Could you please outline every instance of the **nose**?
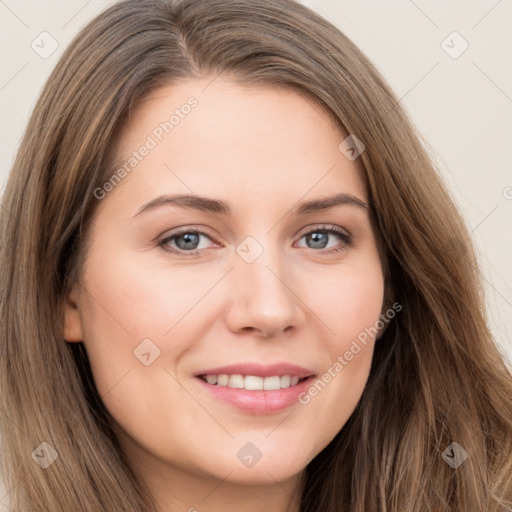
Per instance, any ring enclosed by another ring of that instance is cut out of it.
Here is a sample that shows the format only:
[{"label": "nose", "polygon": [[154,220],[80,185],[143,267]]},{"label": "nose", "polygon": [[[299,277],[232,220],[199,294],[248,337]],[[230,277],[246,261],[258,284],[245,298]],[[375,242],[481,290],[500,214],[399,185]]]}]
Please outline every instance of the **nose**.
[{"label": "nose", "polygon": [[292,274],[292,268],[284,259],[284,255],[277,250],[272,250],[267,247],[259,257],[251,263],[235,254],[234,267],[230,274],[230,305],[226,320],[230,329],[234,332],[241,333],[245,332],[268,338],[275,338],[292,332],[300,327],[304,321],[304,303],[300,296],[301,292],[299,284]]}]

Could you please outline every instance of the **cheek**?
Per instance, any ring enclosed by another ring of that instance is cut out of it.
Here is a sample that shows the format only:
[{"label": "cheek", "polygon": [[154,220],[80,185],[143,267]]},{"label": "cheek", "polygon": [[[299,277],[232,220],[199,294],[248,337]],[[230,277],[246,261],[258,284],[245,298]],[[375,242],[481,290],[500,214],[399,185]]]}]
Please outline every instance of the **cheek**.
[{"label": "cheek", "polygon": [[345,390],[356,393],[357,389],[361,394],[367,378],[373,353],[373,346],[378,332],[380,316],[383,306],[384,284],[380,267],[375,265],[360,272],[348,273],[340,283],[337,296],[338,304],[338,314],[334,329],[337,334],[330,339],[329,350],[331,355],[330,370],[337,375],[343,374],[343,378],[339,380],[338,384],[347,381],[348,385],[342,386]]},{"label": "cheek", "polygon": [[[160,265],[148,265],[143,256],[131,254],[123,256],[122,252],[108,258],[103,254],[91,252],[84,278],[86,305],[82,314],[84,341],[97,388],[106,406],[118,421],[129,425],[133,415],[142,418],[150,418],[166,404],[168,410],[177,410],[183,405],[179,403],[180,386],[165,370],[170,370],[174,375],[177,364],[206,328],[194,320],[211,318],[214,305],[205,296],[218,279],[206,266],[174,269]],[[173,426],[174,418],[168,417],[164,423]],[[144,359],[151,361],[148,366],[144,366]]]},{"label": "cheek", "polygon": [[365,388],[370,370],[380,314],[382,310],[384,289],[383,277],[379,265],[367,265],[364,270],[346,266],[331,280],[327,293],[317,296],[318,310],[324,312],[322,319],[329,327],[331,335],[326,337],[326,351],[329,355],[322,372],[305,393],[299,398],[299,402],[307,409],[314,411],[313,417],[323,419],[323,437],[317,448],[322,448],[324,443],[333,438],[346,422],[354,410]]},{"label": "cheek", "polygon": [[185,312],[183,302],[175,300],[161,281],[149,282],[144,271],[131,272],[134,268],[117,259],[115,266],[103,266],[85,281],[89,300],[83,314],[84,340],[96,387],[106,408],[125,431],[143,444],[155,436],[167,443],[172,443],[171,433],[180,428],[174,412],[183,408],[181,387],[166,370],[174,374],[174,363],[186,349],[187,338],[182,336],[183,344],[174,336],[171,343],[163,343],[163,336]]},{"label": "cheek", "polygon": [[351,340],[366,329],[374,326],[379,319],[383,304],[384,292],[384,280],[378,259],[374,258],[367,262],[363,261],[352,264],[342,265],[334,272],[328,273],[312,276],[308,288],[311,300],[315,305],[314,309],[329,328],[330,335],[329,339],[330,353],[338,354],[347,350]]},{"label": "cheek", "polygon": [[205,306],[209,303],[206,296],[219,278],[208,265],[187,266],[171,268],[164,260],[156,261],[143,252],[137,254],[120,252],[107,263],[99,263],[100,257],[90,259],[88,265],[90,271],[85,282],[91,299],[90,325],[97,326],[98,330],[115,338],[139,343],[146,338],[161,340],[177,332],[192,320],[206,316]]}]

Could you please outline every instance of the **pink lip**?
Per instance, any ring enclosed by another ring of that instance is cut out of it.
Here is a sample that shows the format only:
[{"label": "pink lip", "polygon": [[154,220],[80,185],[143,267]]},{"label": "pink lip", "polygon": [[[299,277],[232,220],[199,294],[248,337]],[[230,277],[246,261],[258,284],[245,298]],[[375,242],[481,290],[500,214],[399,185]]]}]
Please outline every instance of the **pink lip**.
[{"label": "pink lip", "polygon": [[289,375],[293,376],[297,376],[301,379],[314,375],[314,371],[307,369],[303,367],[287,363],[280,363],[269,365],[261,365],[257,363],[244,363],[239,364],[213,368],[203,370],[195,373],[194,376],[209,375],[215,375],[226,374],[230,375],[239,374],[246,376],[248,375],[264,377]]},{"label": "pink lip", "polygon": [[[300,366],[287,363],[281,363],[270,365],[262,365],[255,363],[245,363],[207,369],[195,373],[196,379],[202,387],[216,398],[222,401],[228,402],[240,409],[253,414],[269,414],[276,413],[298,402],[299,395],[308,389],[315,378],[315,372]],[[299,377],[300,381],[294,386],[277,390],[248,390],[237,388],[231,388],[227,386],[220,386],[208,383],[199,377],[209,375],[220,375],[222,374],[232,375],[237,374],[246,376],[248,375],[264,377],[289,375]]]},{"label": "pink lip", "polygon": [[294,386],[277,390],[248,390],[210,384],[198,377],[195,380],[216,398],[223,401],[228,402],[240,409],[250,413],[259,415],[277,413],[298,402],[299,395],[307,390],[311,385],[315,379],[314,374]]}]

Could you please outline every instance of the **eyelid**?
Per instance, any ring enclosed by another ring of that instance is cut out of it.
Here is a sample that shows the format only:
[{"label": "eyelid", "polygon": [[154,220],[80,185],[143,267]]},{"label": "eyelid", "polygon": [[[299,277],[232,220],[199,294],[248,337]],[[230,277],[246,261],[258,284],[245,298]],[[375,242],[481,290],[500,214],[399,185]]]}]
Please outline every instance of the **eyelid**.
[{"label": "eyelid", "polygon": [[[322,249],[318,250],[310,249],[319,254],[329,254],[333,252],[338,252],[342,251],[352,244],[353,240],[353,236],[346,229],[333,224],[312,224],[300,230],[299,240],[305,236],[313,232],[326,232],[330,234],[334,234],[341,238],[343,247],[337,247],[326,249]],[[181,234],[188,233],[194,233],[198,235],[203,235],[210,239],[215,244],[213,237],[206,232],[199,229],[193,225],[189,225],[172,231],[162,238],[158,237],[157,245],[165,251],[172,254],[185,255],[191,256],[198,255],[206,249],[201,249],[189,251],[165,247],[168,242]]]},{"label": "eyelid", "polygon": [[315,231],[334,231],[338,234],[345,236],[351,240],[352,236],[346,228],[343,228],[334,224],[316,223],[318,224],[312,224],[307,226],[299,231],[301,239],[305,235]]},{"label": "eyelid", "polygon": [[162,237],[157,237],[157,245],[165,251],[169,253],[177,254],[182,255],[194,255],[198,254],[202,251],[204,251],[204,249],[190,251],[186,251],[172,248],[168,249],[165,248],[165,245],[174,238],[182,234],[187,233],[194,233],[199,235],[203,235],[210,239],[215,244],[213,237],[206,232],[198,228],[193,225],[189,225],[181,228],[177,228]]},{"label": "eyelid", "polygon": [[311,250],[321,256],[324,255],[326,256],[332,253],[339,253],[344,251],[353,244],[353,237],[345,228],[332,224],[314,224],[304,228],[305,230],[300,233],[299,240],[300,240],[307,235],[314,232],[324,232],[337,235],[342,240],[341,247],[337,246],[326,249],[315,250]]}]

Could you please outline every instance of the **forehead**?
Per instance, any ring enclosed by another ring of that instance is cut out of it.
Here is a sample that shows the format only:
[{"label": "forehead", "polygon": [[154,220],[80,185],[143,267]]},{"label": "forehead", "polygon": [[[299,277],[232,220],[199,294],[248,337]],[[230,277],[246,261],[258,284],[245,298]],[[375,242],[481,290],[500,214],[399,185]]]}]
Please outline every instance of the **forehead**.
[{"label": "forehead", "polygon": [[302,198],[338,193],[350,193],[366,201],[366,193],[356,165],[345,157],[338,147],[345,137],[322,108],[309,98],[289,88],[264,86],[248,86],[218,77],[184,81],[156,90],[133,110],[121,136],[117,157],[117,167],[124,166],[129,170],[129,175],[118,188],[141,203],[151,199],[155,194],[170,193],[192,193],[226,199],[229,203],[259,201],[297,202]]}]

